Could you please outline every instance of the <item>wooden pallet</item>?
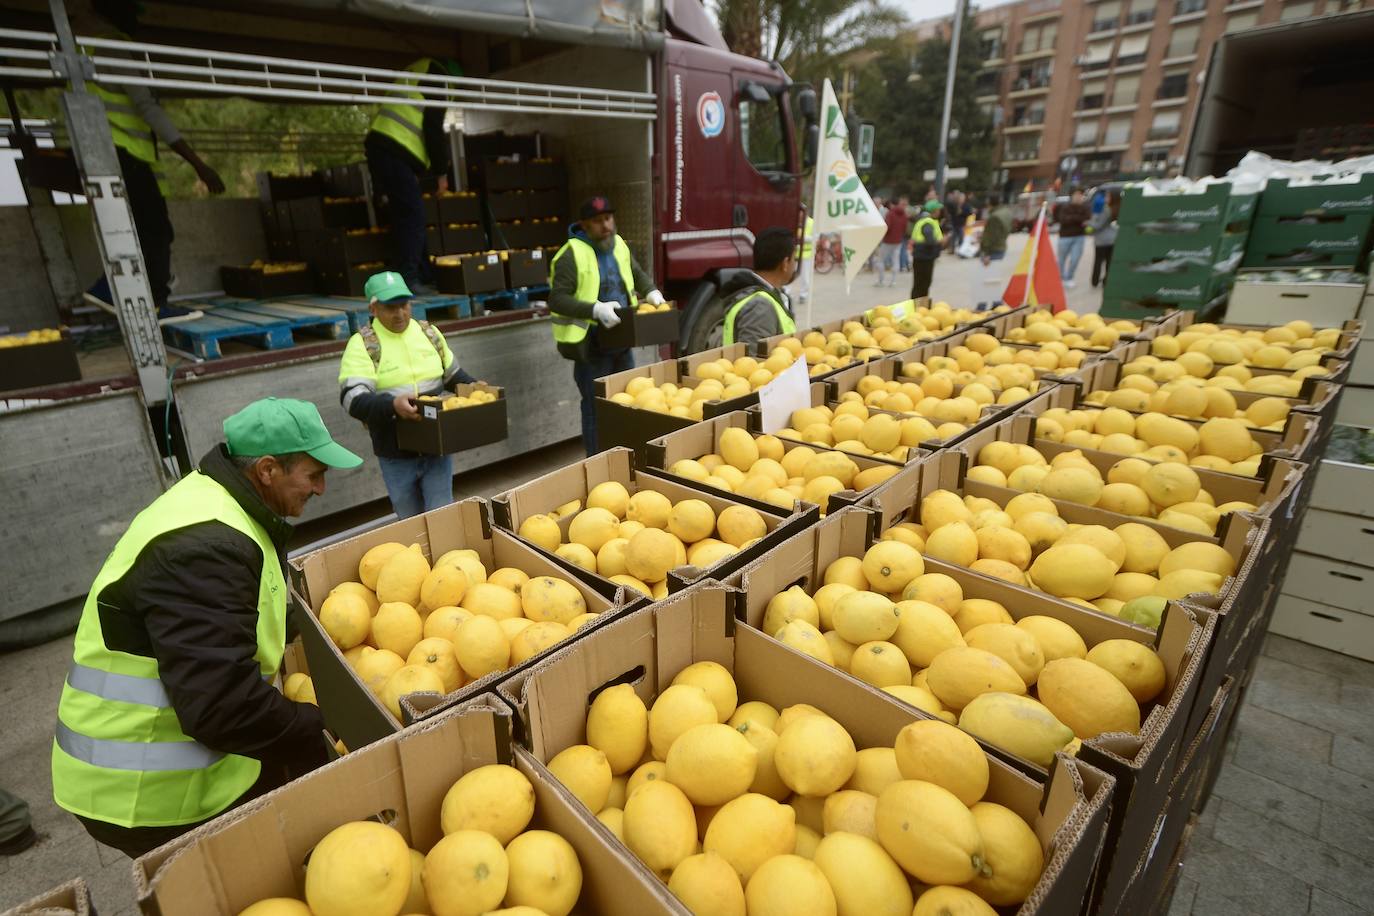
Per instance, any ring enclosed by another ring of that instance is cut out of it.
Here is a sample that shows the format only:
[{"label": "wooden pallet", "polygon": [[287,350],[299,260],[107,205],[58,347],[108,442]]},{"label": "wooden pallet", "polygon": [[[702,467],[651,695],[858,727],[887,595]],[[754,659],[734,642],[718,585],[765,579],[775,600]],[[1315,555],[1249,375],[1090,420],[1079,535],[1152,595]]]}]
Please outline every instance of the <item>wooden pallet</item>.
[{"label": "wooden pallet", "polygon": [[330,339],[345,339],[351,332],[351,324],[348,315],[337,310],[329,309],[280,300],[245,300],[231,308],[290,322],[293,332],[301,332]]},{"label": "wooden pallet", "polygon": [[[474,315],[483,312],[528,309],[531,298],[546,295],[550,289],[548,285],[522,287],[515,289],[474,294],[471,296]],[[481,312],[475,307],[480,306]]]},{"label": "wooden pallet", "polygon": [[186,350],[203,359],[217,359],[222,357],[221,343],[226,340],[239,340],[262,349],[272,350],[290,348],[294,342],[291,326],[285,321],[221,306],[214,308],[203,317],[187,322],[163,326],[164,337],[170,345]]}]

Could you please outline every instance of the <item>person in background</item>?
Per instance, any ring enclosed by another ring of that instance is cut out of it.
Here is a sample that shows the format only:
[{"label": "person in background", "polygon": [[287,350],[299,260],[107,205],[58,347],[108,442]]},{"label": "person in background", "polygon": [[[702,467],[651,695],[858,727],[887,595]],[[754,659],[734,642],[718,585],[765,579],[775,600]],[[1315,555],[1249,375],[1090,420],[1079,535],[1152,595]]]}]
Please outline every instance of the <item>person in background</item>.
[{"label": "person in background", "polygon": [[0,788],[0,856],[11,856],[16,855],[30,848],[39,840],[33,828],[28,804],[22,799]]},{"label": "person in background", "polygon": [[728,299],[721,323],[712,331],[708,339],[708,347],[712,348],[739,343],[754,344],[772,336],[795,333],[796,328],[788,297],[783,288],[796,270],[792,233],[784,227],[771,227],[762,231],[755,241],[753,257],[754,275],[744,284],[721,292]]},{"label": "person in background", "polygon": [[[435,291],[429,284],[432,269],[426,251],[426,231],[421,184],[422,179],[435,178],[440,194],[448,190],[449,146],[445,139],[443,125],[446,109],[442,107],[423,107],[401,100],[406,97],[423,101],[424,93],[413,91],[383,104],[371,122],[364,141],[366,159],[376,195],[385,200],[390,223],[388,268],[400,274],[407,288],[424,295]],[[424,57],[410,64],[405,70],[417,75],[405,81],[408,86],[419,87],[419,75],[457,75],[457,64]]]},{"label": "person in background", "polygon": [[54,801],[75,815],[94,839],[135,858],[228,810],[327,763],[329,754],[320,710],[311,703],[290,701],[274,687],[287,641],[287,584],[284,563],[292,529],[286,518],[301,516],[310,498],[323,493],[328,469],[357,467],[363,460],[333,441],[314,404],[299,400],[268,398],[252,403],[223,421],[224,440],[200,459],[199,469],[186,475],[134,518],[95,577],[82,611],[59,704],[50,761]]},{"label": "person in background", "polygon": [[1001,263],[1006,256],[1008,238],[1011,232],[1013,218],[1011,208],[1003,203],[999,195],[993,194],[988,198],[988,209],[980,242],[979,256],[982,267],[974,297],[977,311],[985,311],[1001,303],[1002,290]]},{"label": "person in background", "polygon": [[450,504],[453,498],[452,456],[421,454],[401,449],[397,441],[397,423],[416,421],[420,415],[416,398],[455,389],[458,384],[478,381],[461,368],[442,334],[427,322],[413,320],[411,308],[412,293],[398,272],[388,271],[370,276],[363,289],[369,301],[370,321],[349,339],[339,368],[340,399],[346,413],[366,424],[394,513],[403,519]]},{"label": "person in background", "polygon": [[1059,231],[1058,256],[1060,273],[1066,288],[1072,288],[1076,285],[1073,278],[1082,255],[1085,243],[1086,235],[1091,233],[1091,228],[1087,225],[1091,215],[1088,205],[1084,201],[1084,193],[1080,188],[1073,188],[1070,193],[1070,200],[1059,207],[1058,214]]},{"label": "person in background", "polygon": [[[888,209],[885,216],[886,230],[878,248],[878,279],[875,285],[896,287],[897,279],[897,254],[907,240],[908,221],[907,210],[909,202],[907,197],[901,196]],[[891,275],[890,282],[884,283],[884,276]]]},{"label": "person in background", "polygon": [[[157,142],[164,144],[191,166],[212,196],[222,194],[226,188],[219,174],[199,157],[146,86],[127,85],[105,86],[88,80],[86,87],[102,101],[112,134],[153,300],[162,318],[172,313],[166,311],[171,287],[171,247],[176,235],[167,209],[165,170],[158,155]],[[77,6],[73,10],[73,28],[88,34],[130,40],[140,33],[140,4],[134,0],[93,0],[88,11]],[[104,276],[91,287],[90,293],[105,302],[113,300]]]},{"label": "person in background", "polygon": [[804,222],[800,243],[794,246],[794,257],[798,266],[797,275],[793,285],[798,303],[803,307],[808,303],[814,276],[816,235],[814,218],[808,213]]},{"label": "person in background", "polygon": [[944,239],[940,226],[939,219],[942,208],[938,200],[932,199],[926,201],[923,207],[923,213],[914,224],[911,236],[913,244],[913,282],[911,298],[917,299],[927,297],[932,282],[934,265],[942,250]]},{"label": "person in background", "polygon": [[[911,242],[908,236],[904,234],[899,249],[899,264],[898,268],[899,272],[909,272],[911,269]],[[907,198],[902,198],[908,202],[904,209],[904,213],[909,228],[914,211],[914,209]]]},{"label": "person in background", "polygon": [[1113,191],[1108,197],[1104,207],[1094,214],[1089,224],[1094,240],[1094,257],[1091,276],[1091,286],[1095,288],[1105,280],[1118,232],[1118,217],[1120,205],[1120,196]]},{"label": "person in background", "polygon": [[559,354],[573,362],[573,375],[581,396],[582,439],[588,457],[599,452],[595,415],[595,379],[634,367],[633,353],[627,348],[602,349],[598,341],[598,325],[609,330],[621,322],[615,310],[636,307],[641,296],[650,305],[661,305],[665,300],[651,278],[636,261],[624,240],[617,233],[613,207],[605,196],[594,196],[581,205],[578,221],[569,227],[569,239],[551,259],[549,305],[552,332]]}]

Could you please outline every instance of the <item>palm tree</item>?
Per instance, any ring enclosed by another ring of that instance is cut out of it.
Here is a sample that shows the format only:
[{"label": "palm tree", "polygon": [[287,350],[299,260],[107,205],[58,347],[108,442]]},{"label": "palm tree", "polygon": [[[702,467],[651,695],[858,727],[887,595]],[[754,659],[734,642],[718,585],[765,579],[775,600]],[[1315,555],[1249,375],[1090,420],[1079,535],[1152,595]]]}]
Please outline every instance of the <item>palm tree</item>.
[{"label": "palm tree", "polygon": [[907,21],[902,12],[877,0],[719,0],[717,10],[719,23],[728,45],[736,53],[776,60],[798,81],[816,81],[828,75],[838,59],[882,35],[889,35]]}]

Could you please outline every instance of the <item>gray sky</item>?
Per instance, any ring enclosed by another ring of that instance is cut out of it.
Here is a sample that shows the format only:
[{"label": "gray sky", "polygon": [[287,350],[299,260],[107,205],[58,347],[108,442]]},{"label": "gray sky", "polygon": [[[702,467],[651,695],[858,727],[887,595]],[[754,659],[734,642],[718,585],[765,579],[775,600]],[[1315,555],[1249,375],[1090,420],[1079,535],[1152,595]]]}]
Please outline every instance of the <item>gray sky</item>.
[{"label": "gray sky", "polygon": [[[948,15],[954,10],[956,0],[886,0],[891,4],[904,11],[912,22]],[[971,0],[972,5],[978,8],[984,8],[1003,5],[1014,0]]]}]

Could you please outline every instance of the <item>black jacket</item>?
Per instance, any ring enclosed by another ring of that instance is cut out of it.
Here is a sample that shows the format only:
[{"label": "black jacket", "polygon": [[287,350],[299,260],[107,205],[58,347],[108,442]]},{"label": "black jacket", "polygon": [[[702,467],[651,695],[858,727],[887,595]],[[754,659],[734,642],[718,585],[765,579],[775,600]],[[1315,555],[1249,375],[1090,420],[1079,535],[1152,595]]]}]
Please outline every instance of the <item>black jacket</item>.
[{"label": "black jacket", "polygon": [[[263,678],[255,658],[258,596],[263,558],[257,542],[222,522],[205,522],[168,532],[148,543],[124,577],[108,585],[98,597],[98,612],[108,648],[158,660],[159,675],[185,734],[214,750],[256,758],[264,764],[264,776],[278,783],[300,776],[327,762],[323,717],[316,705],[289,701]],[[291,526],[268,507],[219,444],[201,460],[200,470],[227,488],[239,504],[266,529],[278,551],[276,562],[284,562]]]}]

